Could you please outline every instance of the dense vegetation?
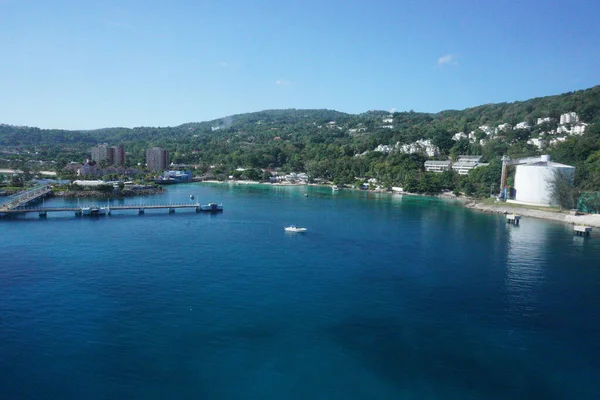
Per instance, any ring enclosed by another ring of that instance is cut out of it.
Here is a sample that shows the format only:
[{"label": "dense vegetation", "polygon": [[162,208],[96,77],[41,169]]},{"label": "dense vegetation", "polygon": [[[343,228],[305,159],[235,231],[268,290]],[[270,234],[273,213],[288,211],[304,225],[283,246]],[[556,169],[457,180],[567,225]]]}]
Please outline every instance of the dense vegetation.
[{"label": "dense vegetation", "polygon": [[[218,177],[230,175],[238,167],[248,168],[248,172],[235,174],[241,177],[263,177],[261,169],[280,169],[284,171],[306,172],[313,178],[324,178],[340,184],[354,184],[357,178],[376,178],[384,187],[401,186],[409,191],[431,193],[450,190],[483,196],[498,190],[501,166],[500,158],[504,155],[517,158],[544,153],[550,153],[555,161],[577,166],[575,185],[579,190],[600,191],[600,85],[587,90],[511,103],[489,104],[460,111],[450,110],[434,114],[414,112],[396,112],[372,111],[356,115],[327,110],[273,110],[230,116],[223,119],[164,128],[143,127],[135,128],[114,128],[86,131],[44,130],[36,128],[0,125],[1,166],[23,168],[30,170],[49,168],[42,162],[53,161],[52,168],[59,170],[72,161],[82,162],[88,155],[90,147],[97,144],[123,145],[127,153],[127,163],[131,166],[144,165],[145,150],[153,145],[169,149],[172,163],[197,165],[197,175],[208,172]],[[473,170],[467,178],[450,172],[438,174],[424,172],[423,164],[427,157],[422,153],[405,154],[395,150],[389,153],[373,151],[378,145],[410,144],[420,139],[430,139],[440,150],[440,159],[455,158],[460,155],[481,154],[490,165]],[[533,137],[543,137],[546,130],[556,129],[560,114],[575,111],[588,126],[585,135],[571,137],[540,151],[526,141]],[[505,129],[491,139],[478,127],[485,125],[493,128],[505,122],[513,126],[522,121],[529,122],[530,129]],[[456,141],[451,138],[456,132],[473,132],[477,138],[475,144],[466,139]],[[538,125],[537,118],[551,117],[555,120]],[[483,138],[488,139],[482,146],[478,141]],[[383,122],[388,118],[393,118],[393,123]]]}]

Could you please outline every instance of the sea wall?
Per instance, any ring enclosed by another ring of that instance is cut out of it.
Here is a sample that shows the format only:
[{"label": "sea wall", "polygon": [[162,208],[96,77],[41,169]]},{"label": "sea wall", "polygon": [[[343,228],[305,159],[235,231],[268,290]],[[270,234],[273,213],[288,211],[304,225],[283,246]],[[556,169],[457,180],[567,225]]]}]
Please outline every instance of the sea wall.
[{"label": "sea wall", "polygon": [[473,201],[465,203],[465,207],[489,213],[502,214],[517,214],[526,217],[531,217],[561,222],[571,224],[592,226],[593,227],[600,227],[600,214],[572,215],[565,212],[560,212],[539,210],[522,207],[518,207],[503,205],[502,203],[490,205]]},{"label": "sea wall", "polygon": [[151,188],[141,188],[117,190],[109,192],[96,190],[66,191],[57,191],[53,192],[53,196],[71,198],[118,198],[123,197],[144,196],[158,194],[165,192],[165,189],[158,187],[153,187]]}]

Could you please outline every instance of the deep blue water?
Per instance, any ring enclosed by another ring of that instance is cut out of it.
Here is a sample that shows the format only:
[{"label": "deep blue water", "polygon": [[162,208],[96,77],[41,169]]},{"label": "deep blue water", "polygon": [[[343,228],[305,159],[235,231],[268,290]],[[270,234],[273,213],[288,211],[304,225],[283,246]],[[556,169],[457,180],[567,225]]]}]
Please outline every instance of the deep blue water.
[{"label": "deep blue water", "polygon": [[[506,225],[502,217],[473,212],[451,202],[434,199],[327,190],[323,188],[191,184],[168,187],[168,193],[142,200],[184,202],[192,192],[202,202],[223,201],[225,212],[215,215],[187,211],[146,213],[122,212],[100,218],[77,218],[69,213],[0,221],[0,397],[4,399],[159,399],[163,398],[246,399],[600,399],[600,240],[596,231],[590,240],[573,236],[570,226],[527,218],[517,227]],[[309,228],[306,234],[286,234],[282,228],[290,223]],[[45,203],[54,206],[77,202],[53,198]]]}]

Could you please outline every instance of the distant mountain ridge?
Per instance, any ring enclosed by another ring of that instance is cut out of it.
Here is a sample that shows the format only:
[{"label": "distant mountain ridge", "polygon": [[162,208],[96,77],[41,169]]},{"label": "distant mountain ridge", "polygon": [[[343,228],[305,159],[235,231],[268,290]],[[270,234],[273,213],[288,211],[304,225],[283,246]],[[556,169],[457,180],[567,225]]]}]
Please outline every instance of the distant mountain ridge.
[{"label": "distant mountain ridge", "polygon": [[[338,124],[367,122],[387,114],[400,118],[403,124],[409,124],[414,120],[421,122],[447,121],[456,131],[463,131],[466,125],[467,129],[474,129],[483,124],[496,125],[503,123],[514,125],[524,121],[529,121],[531,125],[538,118],[550,117],[557,118],[563,113],[576,112],[584,122],[593,123],[600,120],[600,85],[588,89],[551,96],[541,97],[521,101],[487,104],[461,110],[445,110],[437,113],[409,112],[396,112],[392,113],[381,110],[373,110],[358,114],[350,114],[333,110],[321,109],[276,109],[233,115],[209,121],[185,123],[174,127],[137,127],[133,128],[113,127],[85,130],[44,129],[32,127],[0,124],[0,145],[10,146],[43,144],[44,140],[39,134],[47,135],[60,141],[82,141],[97,143],[108,140],[114,140],[113,134],[118,133],[122,135],[130,131],[125,140],[130,140],[147,135],[151,139],[162,133],[178,136],[191,132],[214,132],[221,129],[237,128],[237,126],[257,123],[269,126],[278,125],[290,125],[308,122],[323,124],[333,120]],[[24,133],[30,138],[17,137]]]}]

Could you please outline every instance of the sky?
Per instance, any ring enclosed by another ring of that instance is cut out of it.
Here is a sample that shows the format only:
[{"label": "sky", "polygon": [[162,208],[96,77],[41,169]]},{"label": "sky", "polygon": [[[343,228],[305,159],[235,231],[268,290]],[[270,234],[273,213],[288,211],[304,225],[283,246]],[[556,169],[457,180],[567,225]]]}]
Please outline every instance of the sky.
[{"label": "sky", "polygon": [[509,102],[588,88],[600,84],[600,0],[453,0],[390,1],[292,0],[265,1],[145,0],[0,0],[0,123],[64,129],[93,129],[105,127],[166,126],[217,119],[230,115],[269,109],[331,109],[351,113],[381,110],[436,112],[447,109],[462,109],[487,103]]}]

